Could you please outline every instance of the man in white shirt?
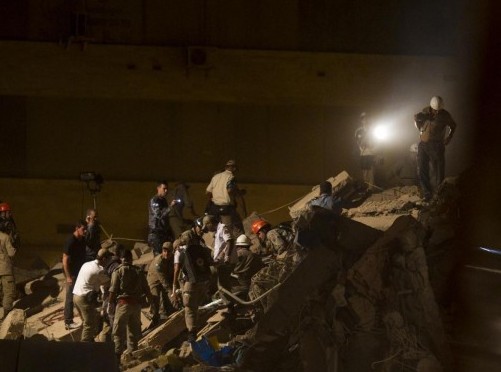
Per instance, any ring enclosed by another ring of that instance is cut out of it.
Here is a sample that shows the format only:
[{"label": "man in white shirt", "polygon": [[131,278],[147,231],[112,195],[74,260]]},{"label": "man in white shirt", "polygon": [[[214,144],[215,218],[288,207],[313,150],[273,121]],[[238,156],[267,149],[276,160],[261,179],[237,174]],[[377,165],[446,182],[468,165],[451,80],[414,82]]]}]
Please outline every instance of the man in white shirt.
[{"label": "man in white shirt", "polygon": [[231,274],[238,259],[237,252],[235,248],[235,240],[230,216],[223,215],[221,217],[221,221],[218,225],[214,239],[214,247],[213,258],[216,264],[218,279],[218,284],[229,291],[231,290]]},{"label": "man in white shirt", "polygon": [[84,263],[79,272],[73,290],[73,301],[79,312],[83,322],[83,326],[81,338],[81,342],[93,342],[94,338],[97,333],[99,314],[98,309],[97,296],[101,286],[109,283],[110,279],[106,274],[104,267],[108,258],[113,255],[106,249],[100,249],[97,254],[96,260],[91,261]]}]

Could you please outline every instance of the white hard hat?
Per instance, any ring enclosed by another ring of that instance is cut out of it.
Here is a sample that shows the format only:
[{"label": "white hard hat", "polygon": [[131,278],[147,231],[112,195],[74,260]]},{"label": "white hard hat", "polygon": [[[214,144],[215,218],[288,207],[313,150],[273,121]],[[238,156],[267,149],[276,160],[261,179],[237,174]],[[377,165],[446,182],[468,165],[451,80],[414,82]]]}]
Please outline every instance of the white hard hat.
[{"label": "white hard hat", "polygon": [[417,143],[413,143],[410,147],[410,152],[417,153],[418,151],[418,145]]},{"label": "white hard hat", "polygon": [[431,99],[430,104],[431,108],[438,111],[444,107],[444,102],[441,96],[433,96]]},{"label": "white hard hat", "polygon": [[247,247],[251,245],[250,239],[244,234],[243,234],[239,236],[238,237],[235,244],[237,246],[247,246]]}]

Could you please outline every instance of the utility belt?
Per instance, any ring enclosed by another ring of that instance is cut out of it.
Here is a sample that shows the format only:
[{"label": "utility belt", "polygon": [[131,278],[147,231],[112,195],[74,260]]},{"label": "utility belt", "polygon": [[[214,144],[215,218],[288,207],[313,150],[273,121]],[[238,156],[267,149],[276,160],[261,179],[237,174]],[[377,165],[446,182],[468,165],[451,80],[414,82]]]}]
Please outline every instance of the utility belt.
[{"label": "utility belt", "polygon": [[117,304],[120,305],[130,305],[139,304],[140,302],[136,297],[128,296],[124,296],[126,297],[121,297],[117,299]]}]

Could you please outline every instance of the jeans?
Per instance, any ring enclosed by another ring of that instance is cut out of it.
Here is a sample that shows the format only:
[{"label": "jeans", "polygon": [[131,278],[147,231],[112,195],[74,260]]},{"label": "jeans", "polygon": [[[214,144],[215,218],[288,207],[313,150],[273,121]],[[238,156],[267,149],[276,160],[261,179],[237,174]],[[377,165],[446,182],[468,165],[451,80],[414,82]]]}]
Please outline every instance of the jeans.
[{"label": "jeans", "polygon": [[[434,190],[443,181],[445,174],[445,145],[441,142],[435,142],[431,141],[429,142],[420,142],[418,146],[417,164],[418,168],[418,175],[421,188],[425,198],[431,198]],[[430,163],[431,165],[431,178],[430,175]]]}]

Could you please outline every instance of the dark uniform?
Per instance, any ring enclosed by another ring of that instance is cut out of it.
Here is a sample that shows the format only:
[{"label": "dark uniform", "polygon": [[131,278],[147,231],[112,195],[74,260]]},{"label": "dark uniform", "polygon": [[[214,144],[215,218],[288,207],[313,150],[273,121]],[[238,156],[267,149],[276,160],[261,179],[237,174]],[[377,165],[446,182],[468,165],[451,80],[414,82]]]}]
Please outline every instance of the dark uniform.
[{"label": "dark uniform", "polygon": [[152,249],[155,256],[161,253],[163,243],[169,240],[170,236],[170,230],[168,220],[168,216],[171,210],[167,203],[166,198],[156,195],[150,199],[149,206],[149,218],[148,225],[149,229],[148,242]]}]

